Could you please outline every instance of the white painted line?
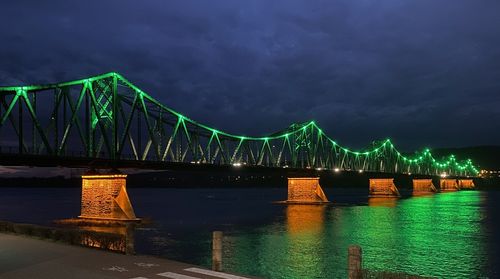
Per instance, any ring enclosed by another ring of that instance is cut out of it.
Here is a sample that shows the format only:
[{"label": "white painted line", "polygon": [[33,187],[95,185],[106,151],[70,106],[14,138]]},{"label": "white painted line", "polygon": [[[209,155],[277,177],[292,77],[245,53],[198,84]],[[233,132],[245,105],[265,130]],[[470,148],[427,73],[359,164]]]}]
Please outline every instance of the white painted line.
[{"label": "white painted line", "polygon": [[220,272],[198,268],[192,267],[194,268],[188,268],[183,270],[187,271],[201,274],[208,275],[214,277],[222,278],[227,279],[248,279],[250,278],[234,275],[229,274]]},{"label": "white painted line", "polygon": [[170,272],[166,272],[157,274],[159,276],[165,277],[173,279],[200,279],[200,278],[176,273]]}]

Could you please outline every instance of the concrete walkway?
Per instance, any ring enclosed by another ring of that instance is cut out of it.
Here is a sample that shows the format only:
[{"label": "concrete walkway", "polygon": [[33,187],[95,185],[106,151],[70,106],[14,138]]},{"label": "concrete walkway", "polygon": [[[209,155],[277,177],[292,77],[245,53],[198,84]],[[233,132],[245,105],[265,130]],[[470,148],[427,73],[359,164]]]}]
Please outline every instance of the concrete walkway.
[{"label": "concrete walkway", "polygon": [[0,279],[7,279],[13,278],[18,279],[24,278],[55,279],[61,278],[84,279],[94,278],[161,279],[169,278],[176,279],[216,278],[235,279],[255,278],[256,277],[240,276],[216,272],[199,267],[187,264],[149,256],[131,256],[82,247],[74,246],[20,236],[0,233]]}]

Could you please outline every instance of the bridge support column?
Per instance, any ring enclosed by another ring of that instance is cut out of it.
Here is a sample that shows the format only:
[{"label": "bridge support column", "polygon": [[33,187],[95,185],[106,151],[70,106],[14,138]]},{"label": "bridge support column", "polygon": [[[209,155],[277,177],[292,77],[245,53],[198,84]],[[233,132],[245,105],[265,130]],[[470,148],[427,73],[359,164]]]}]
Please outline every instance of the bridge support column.
[{"label": "bridge support column", "polygon": [[136,217],[126,190],[126,181],[127,175],[121,174],[91,174],[82,176],[81,214],[78,218],[97,219],[123,221],[135,221],[140,220]]},{"label": "bridge support column", "polygon": [[456,179],[442,178],[444,179],[440,179],[440,190],[443,191],[457,191],[460,189]]},{"label": "bridge support column", "polygon": [[475,185],[472,179],[459,179],[458,182],[458,187],[461,189],[474,189],[475,187]]},{"label": "bridge support column", "polygon": [[371,197],[400,197],[400,194],[395,184],[394,185],[394,180],[395,179],[392,178],[388,179],[370,179],[369,182],[370,182],[369,195]]},{"label": "bridge support column", "polygon": [[413,193],[414,195],[425,194],[433,193],[437,192],[437,190],[433,184],[432,179],[413,179]]},{"label": "bridge support column", "polygon": [[321,187],[319,183],[319,177],[307,178],[288,178],[288,196],[287,203],[315,204],[322,203],[327,203],[328,200]]}]

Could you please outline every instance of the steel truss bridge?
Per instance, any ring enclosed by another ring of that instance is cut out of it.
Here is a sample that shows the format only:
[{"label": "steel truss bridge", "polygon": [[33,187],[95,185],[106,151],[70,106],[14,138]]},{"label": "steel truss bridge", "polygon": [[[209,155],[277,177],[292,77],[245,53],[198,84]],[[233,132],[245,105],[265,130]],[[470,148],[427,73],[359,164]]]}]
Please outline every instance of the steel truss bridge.
[{"label": "steel truss bridge", "polygon": [[251,137],[232,134],[203,125],[167,107],[117,73],[108,73],[84,79],[54,84],[40,85],[0,87],[0,151],[3,165],[16,158],[30,158],[21,164],[36,165],[37,158],[48,158],[52,160],[84,158],[88,161],[103,160],[110,162],[131,161],[236,166],[255,166],[289,168],[306,168],[434,175],[475,176],[478,172],[471,160],[458,162],[453,155],[440,160],[436,159],[428,148],[411,156],[406,156],[398,151],[389,139],[372,143],[368,148],[356,151],[343,147],[326,135],[314,121],[292,125],[286,129],[264,137]]}]

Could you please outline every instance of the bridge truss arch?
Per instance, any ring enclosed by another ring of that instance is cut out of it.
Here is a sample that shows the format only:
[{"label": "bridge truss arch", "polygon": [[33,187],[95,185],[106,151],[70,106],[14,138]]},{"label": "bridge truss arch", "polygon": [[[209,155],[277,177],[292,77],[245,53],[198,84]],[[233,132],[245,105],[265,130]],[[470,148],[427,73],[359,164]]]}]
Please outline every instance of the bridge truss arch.
[{"label": "bridge truss arch", "polygon": [[478,172],[471,160],[458,162],[453,155],[438,161],[428,149],[411,156],[404,155],[398,151],[390,140],[383,140],[362,151],[354,151],[342,146],[326,135],[314,121],[294,124],[284,130],[265,137],[252,137],[237,135],[218,130],[195,121],[165,106],[117,73],[108,73],[90,78],[54,84],[42,85],[0,87],[0,153],[7,153],[64,157],[79,156],[117,160],[157,161],[200,164],[239,165],[292,168],[307,168],[435,175],[443,174],[465,176],[475,176]]}]

